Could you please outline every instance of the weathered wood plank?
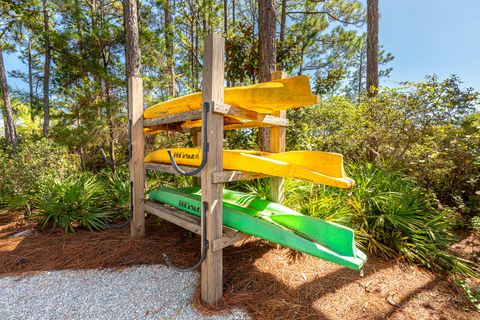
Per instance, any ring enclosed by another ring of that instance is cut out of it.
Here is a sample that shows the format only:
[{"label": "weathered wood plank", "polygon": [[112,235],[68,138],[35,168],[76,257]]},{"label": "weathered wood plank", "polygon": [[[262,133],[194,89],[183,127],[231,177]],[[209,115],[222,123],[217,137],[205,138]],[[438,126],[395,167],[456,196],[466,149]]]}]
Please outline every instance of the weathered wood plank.
[{"label": "weathered wood plank", "polygon": [[151,127],[168,124],[186,121],[189,120],[196,120],[201,119],[202,113],[202,109],[197,109],[199,110],[194,110],[186,112],[176,114],[168,115],[156,118],[148,119],[144,119],[144,127]]},{"label": "weathered wood plank", "polygon": [[214,240],[212,243],[212,251],[216,252],[236,243],[236,242],[241,241],[246,239],[251,236],[238,231],[234,231],[233,233],[229,234],[225,234],[225,232],[222,238]]},{"label": "weathered wood plank", "polygon": [[[150,163],[146,162],[144,165],[146,170],[150,170],[163,172],[175,174],[178,174],[172,166],[171,164],[155,163]],[[189,171],[190,171],[196,167],[180,165],[178,166],[184,170]],[[200,173],[195,175],[193,176],[195,177],[200,177]]]},{"label": "weathered wood plank", "polygon": [[213,112],[238,118],[245,119],[266,124],[270,125],[279,126],[288,126],[288,121],[286,118],[282,118],[274,115],[264,114],[258,113],[254,111],[241,108],[225,104],[221,104],[221,105],[217,103],[213,106]]},{"label": "weathered wood plank", "polygon": [[133,205],[133,212],[131,224],[131,237],[144,237],[145,233],[144,195],[145,174],[144,165],[144,142],[143,119],[143,85],[141,77],[137,76],[130,76],[127,81],[128,89],[129,118],[132,122],[132,152],[129,164],[130,176],[130,180],[133,185],[132,201]]},{"label": "weathered wood plank", "polygon": [[[211,244],[215,240],[222,237],[222,213],[223,185],[213,183],[212,178],[213,172],[221,171],[223,167],[223,132],[224,118],[222,114],[214,113],[210,111],[207,116],[208,122],[207,139],[209,146],[208,159],[205,167],[202,171],[201,179],[202,201],[208,203],[206,222],[207,239]],[[224,39],[218,34],[210,34],[205,37],[204,46],[205,49],[202,88],[202,103],[208,103],[222,105],[224,102]],[[201,290],[202,300],[210,304],[216,304],[223,294],[223,250],[213,251],[211,246],[209,246],[206,258],[202,264],[201,271]]]},{"label": "weathered wood plank", "polygon": [[[145,211],[150,213],[172,223],[199,235],[201,234],[200,218],[191,215],[182,211],[157,202],[146,200],[145,203]],[[211,245],[214,252],[218,251],[235,243],[249,237],[250,236],[239,231],[224,226],[222,237],[213,241]]]},{"label": "weathered wood plank", "polygon": [[268,176],[263,174],[251,172],[241,171],[221,171],[217,172],[213,172],[213,182],[216,183],[223,183],[228,182],[245,180],[249,180],[268,177]]},{"label": "weathered wood plank", "polygon": [[[270,152],[277,153],[285,151],[286,141],[286,127],[271,127],[270,130]],[[284,185],[285,179],[280,177],[270,177],[269,199],[275,202],[282,204],[284,201]],[[280,71],[272,73],[272,80],[275,80],[287,78],[287,73]],[[272,114],[286,120],[286,110],[276,112]]]},{"label": "weathered wood plank", "polygon": [[165,220],[177,225],[194,233],[199,235],[201,234],[200,219],[189,214],[162,204],[147,200],[145,203],[145,211],[155,215]]}]

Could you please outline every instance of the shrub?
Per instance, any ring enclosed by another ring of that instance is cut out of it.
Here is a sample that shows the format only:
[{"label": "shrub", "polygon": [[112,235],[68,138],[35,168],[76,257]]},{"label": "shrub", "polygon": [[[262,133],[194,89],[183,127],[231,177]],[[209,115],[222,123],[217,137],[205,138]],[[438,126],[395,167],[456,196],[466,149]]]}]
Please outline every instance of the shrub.
[{"label": "shrub", "polygon": [[39,220],[41,227],[51,226],[53,228],[59,227],[66,232],[75,232],[75,228],[84,228],[91,231],[106,228],[106,221],[112,217],[111,203],[106,195],[104,183],[97,176],[87,173],[73,175],[65,179],[53,178],[48,183],[43,185],[38,199],[38,205],[39,211],[34,217]]},{"label": "shrub", "polygon": [[30,211],[30,207],[36,207],[34,200],[40,189],[44,185],[48,179],[55,177],[59,178],[63,178],[70,175],[78,170],[78,158],[68,152],[66,148],[59,146],[50,140],[44,139],[36,141],[23,141],[18,146],[14,146],[7,144],[0,146],[0,205],[10,210],[23,209]]},{"label": "shrub", "polygon": [[449,272],[473,275],[476,271],[474,265],[470,262],[454,256],[448,249],[449,245],[453,243],[454,237],[449,228],[449,221],[445,212],[438,211],[432,204],[431,198],[417,185],[415,181],[406,177],[398,171],[386,171],[371,163],[357,163],[347,167],[350,176],[355,179],[357,185],[352,189],[340,189],[310,184],[305,182],[295,182],[294,187],[288,186],[292,183],[287,181],[286,190],[287,199],[286,204],[295,208],[303,213],[344,224],[355,229],[357,241],[366,251],[386,258],[401,257],[412,263],[418,263],[438,272]]},{"label": "shrub", "polygon": [[287,130],[287,148],[291,150],[317,150],[343,153],[346,158],[377,163],[388,162],[394,167],[415,178],[424,187],[434,192],[437,199],[443,204],[452,206],[471,217],[480,206],[480,115],[478,111],[479,93],[470,88],[463,89],[460,80],[454,76],[442,81],[435,76],[429,76],[425,82],[407,83],[401,88],[380,90],[378,96],[372,99],[362,98],[356,103],[344,97],[328,97],[317,106],[288,111],[291,126]]}]

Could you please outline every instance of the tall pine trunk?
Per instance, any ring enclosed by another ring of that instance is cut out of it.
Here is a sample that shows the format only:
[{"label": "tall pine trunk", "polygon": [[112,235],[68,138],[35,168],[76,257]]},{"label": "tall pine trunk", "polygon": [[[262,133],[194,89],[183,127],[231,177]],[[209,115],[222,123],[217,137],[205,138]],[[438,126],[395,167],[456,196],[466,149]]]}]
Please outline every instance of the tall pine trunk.
[{"label": "tall pine trunk", "polygon": [[49,98],[49,85],[50,71],[51,57],[49,33],[49,15],[47,5],[47,0],[43,0],[44,27],[45,63],[43,85],[43,108],[44,114],[43,131],[43,135],[46,139],[49,133],[50,121]]},{"label": "tall pine trunk", "polygon": [[18,142],[15,123],[13,117],[13,112],[9,96],[9,91],[7,83],[6,74],[3,57],[3,49],[0,45],[0,88],[3,101],[4,120],[5,132],[5,136],[8,141],[13,144],[17,144]]},{"label": "tall pine trunk", "polygon": [[286,14],[287,0],[282,0],[281,20],[280,31],[280,43],[283,44],[284,39],[285,35],[286,25]]},{"label": "tall pine trunk", "polygon": [[[275,0],[259,0],[259,78],[260,82],[271,81],[271,74],[276,71],[276,4]],[[260,149],[263,151],[268,151],[269,147],[270,133],[268,128],[259,128],[258,137]]]},{"label": "tall pine trunk", "polygon": [[378,0],[368,0],[367,5],[367,73],[367,92],[368,96],[375,96],[377,93],[377,89],[379,84],[378,75],[378,22],[379,18],[378,11]]},{"label": "tall pine trunk", "polygon": [[167,85],[169,98],[175,98],[175,81],[174,58],[173,30],[172,9],[170,0],[165,0],[165,22],[164,20],[165,26],[165,44],[167,63],[168,84]]},{"label": "tall pine trunk", "polygon": [[235,32],[236,16],[236,5],[235,0],[232,0],[232,24],[233,32]]},{"label": "tall pine trunk", "polygon": [[30,115],[32,123],[34,122],[35,114],[35,108],[33,88],[33,71],[32,50],[31,39],[30,37],[28,44],[28,71],[29,91],[29,95]]},{"label": "tall pine trunk", "polygon": [[224,0],[224,31],[226,37],[228,34],[228,0]]}]

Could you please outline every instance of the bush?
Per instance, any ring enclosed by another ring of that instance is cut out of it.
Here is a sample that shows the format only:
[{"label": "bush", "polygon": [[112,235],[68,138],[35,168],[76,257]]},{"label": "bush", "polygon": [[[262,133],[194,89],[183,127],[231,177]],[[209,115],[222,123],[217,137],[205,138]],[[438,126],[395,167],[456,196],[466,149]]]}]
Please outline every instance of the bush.
[{"label": "bush", "polygon": [[287,148],[291,150],[316,150],[342,153],[348,159],[378,163],[389,162],[392,167],[416,178],[423,187],[431,190],[442,204],[452,206],[471,217],[480,206],[480,114],[475,107],[479,102],[479,93],[470,88],[462,89],[460,80],[454,76],[441,82],[436,76],[429,76],[425,82],[408,83],[402,88],[380,90],[378,96],[372,99],[362,98],[356,103],[344,97],[329,97],[316,106],[288,111],[291,126],[287,130]]},{"label": "bush", "polygon": [[17,146],[13,146],[5,143],[0,146],[0,205],[10,210],[25,209],[29,212],[32,207],[35,208],[34,200],[38,194],[41,187],[45,184],[47,179],[56,178],[64,178],[78,171],[78,157],[69,153],[67,149],[59,146],[50,140],[44,139],[36,141],[23,141]]},{"label": "bush", "polygon": [[286,183],[287,205],[295,208],[303,213],[348,225],[356,230],[356,238],[359,243],[366,251],[386,258],[401,257],[412,263],[418,263],[438,272],[449,272],[473,275],[475,271],[473,264],[468,261],[455,257],[448,249],[455,239],[449,228],[449,221],[445,212],[441,212],[435,209],[430,198],[416,183],[399,172],[383,170],[371,163],[358,163],[347,167],[349,174],[358,184],[352,189],[339,189],[311,184],[304,182],[296,182],[295,188],[290,187],[291,182]]},{"label": "bush", "polygon": [[52,178],[47,184],[42,185],[41,191],[38,200],[38,213],[34,216],[40,223],[42,227],[50,226],[53,228],[59,227],[66,232],[75,232],[76,228],[84,228],[91,231],[107,228],[106,221],[112,217],[113,213],[111,207],[110,199],[106,195],[104,183],[97,176],[87,173],[73,175],[65,179]]}]

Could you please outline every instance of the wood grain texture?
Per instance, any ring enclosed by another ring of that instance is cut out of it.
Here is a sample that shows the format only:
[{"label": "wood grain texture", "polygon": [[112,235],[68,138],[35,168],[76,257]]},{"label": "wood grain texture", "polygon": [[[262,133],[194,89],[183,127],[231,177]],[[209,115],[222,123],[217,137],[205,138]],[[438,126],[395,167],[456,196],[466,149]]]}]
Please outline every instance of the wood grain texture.
[{"label": "wood grain texture", "polygon": [[[270,152],[277,153],[285,151],[286,141],[286,128],[282,127],[272,127],[270,130]],[[285,179],[278,177],[270,177],[269,200],[282,204],[283,204],[284,200],[284,185]],[[275,80],[287,78],[287,73],[280,71],[272,73],[272,80]],[[273,114],[275,116],[286,119],[286,110],[281,110],[283,111],[278,111]]]},{"label": "wood grain texture", "polygon": [[200,219],[189,214],[171,207],[155,202],[146,200],[145,203],[145,211],[155,215],[163,219],[199,235],[201,234]]},{"label": "wood grain texture", "polygon": [[258,113],[254,111],[245,109],[238,107],[225,104],[219,105],[221,104],[215,104],[213,111],[215,112],[234,117],[253,121],[271,125],[288,126],[288,119],[279,117],[271,115]]},{"label": "wood grain texture", "polygon": [[[145,203],[145,211],[150,213],[172,223],[190,231],[198,235],[201,235],[201,231],[200,218],[177,209],[157,202],[146,200]],[[217,239],[212,242],[211,247],[214,252],[218,251],[235,243],[251,236],[224,226],[222,236],[223,237]]]},{"label": "wood grain texture", "polygon": [[144,119],[144,127],[152,127],[165,124],[169,124],[179,122],[190,120],[194,120],[201,119],[202,113],[202,109],[197,109],[199,110],[194,110],[187,112],[180,113],[176,114],[168,115],[156,118],[148,119]]},{"label": "wood grain texture", "polygon": [[[224,118],[222,114],[214,113],[210,110],[207,117],[208,121],[207,140],[209,144],[209,150],[207,163],[202,172],[201,178],[202,200],[208,203],[207,218],[207,239],[210,244],[215,240],[221,238],[223,225],[222,214],[223,185],[214,183],[212,177],[214,172],[222,171],[223,165],[223,130]],[[223,105],[224,101],[224,39],[218,34],[210,34],[205,37],[205,45],[202,93],[202,103],[208,102],[211,106],[215,104]],[[202,264],[201,271],[201,290],[202,300],[209,304],[216,304],[223,295],[223,250],[213,251],[210,245],[208,251],[206,258]]]},{"label": "wood grain texture", "polygon": [[[146,170],[158,171],[163,172],[175,174],[178,174],[172,166],[171,164],[155,163],[145,162],[144,166]],[[195,167],[189,166],[179,165],[180,168],[186,171],[190,171],[194,169],[195,169]],[[199,177],[202,175],[199,173],[195,175],[193,176],[195,177]]]},{"label": "wood grain texture", "polygon": [[133,214],[131,224],[131,237],[144,237],[145,233],[144,195],[145,174],[144,165],[144,142],[143,119],[143,85],[141,77],[128,77],[128,95],[129,117],[132,121],[132,150],[131,159],[129,163],[130,175],[130,179],[133,184]]},{"label": "wood grain texture", "polygon": [[216,183],[222,183],[235,181],[248,180],[256,179],[261,178],[267,177],[269,176],[263,174],[251,172],[241,171],[222,171],[220,172],[214,172],[213,175],[213,182]]}]

